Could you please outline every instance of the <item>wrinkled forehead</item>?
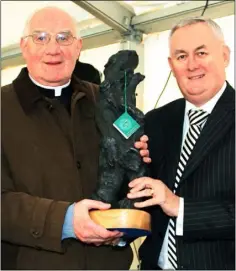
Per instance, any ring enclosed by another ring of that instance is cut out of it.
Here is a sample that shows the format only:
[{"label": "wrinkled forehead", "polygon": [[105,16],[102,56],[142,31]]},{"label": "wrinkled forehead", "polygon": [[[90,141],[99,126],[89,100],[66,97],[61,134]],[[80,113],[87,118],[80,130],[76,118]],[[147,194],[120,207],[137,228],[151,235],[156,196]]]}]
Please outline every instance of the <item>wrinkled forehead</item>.
[{"label": "wrinkled forehead", "polygon": [[33,31],[40,30],[45,31],[51,33],[57,33],[63,31],[69,31],[74,35],[76,35],[76,30],[74,22],[71,17],[66,14],[62,12],[54,11],[46,11],[48,12],[43,11],[45,12],[40,12],[35,14],[31,20],[29,26],[29,30],[31,34]]}]

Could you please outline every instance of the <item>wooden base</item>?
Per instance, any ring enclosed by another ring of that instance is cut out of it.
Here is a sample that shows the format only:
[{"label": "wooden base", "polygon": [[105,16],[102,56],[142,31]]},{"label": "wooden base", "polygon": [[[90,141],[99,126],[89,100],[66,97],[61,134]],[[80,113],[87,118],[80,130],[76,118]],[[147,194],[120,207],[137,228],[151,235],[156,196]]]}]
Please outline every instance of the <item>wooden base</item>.
[{"label": "wooden base", "polygon": [[150,214],[146,212],[141,210],[131,209],[110,209],[108,210],[96,210],[90,211],[90,216],[93,221],[97,224],[109,229],[115,228],[116,229],[122,228],[129,229],[135,229],[147,231],[151,232],[151,218]]}]

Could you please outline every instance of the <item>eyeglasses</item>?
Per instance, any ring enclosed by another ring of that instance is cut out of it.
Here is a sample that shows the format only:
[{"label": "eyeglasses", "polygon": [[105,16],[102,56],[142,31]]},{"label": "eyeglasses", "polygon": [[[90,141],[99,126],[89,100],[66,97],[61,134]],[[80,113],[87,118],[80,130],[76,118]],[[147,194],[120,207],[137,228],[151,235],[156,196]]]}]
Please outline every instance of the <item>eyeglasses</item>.
[{"label": "eyeglasses", "polygon": [[31,37],[33,41],[35,44],[44,45],[49,43],[51,39],[52,36],[55,36],[56,41],[59,45],[64,46],[66,46],[71,45],[76,37],[73,36],[71,32],[62,32],[55,34],[57,35],[52,35],[46,32],[42,32],[38,31],[30,35],[24,37],[24,38]]}]

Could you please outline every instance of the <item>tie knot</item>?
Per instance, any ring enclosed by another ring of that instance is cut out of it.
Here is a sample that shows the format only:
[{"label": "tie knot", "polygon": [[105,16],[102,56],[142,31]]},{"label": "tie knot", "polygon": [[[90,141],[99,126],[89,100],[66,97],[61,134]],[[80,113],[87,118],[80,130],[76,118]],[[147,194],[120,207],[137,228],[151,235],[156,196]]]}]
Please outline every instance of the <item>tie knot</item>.
[{"label": "tie knot", "polygon": [[206,120],[209,115],[207,112],[201,109],[199,110],[190,109],[188,113],[190,124],[191,125],[195,125],[202,126],[203,122],[204,124]]}]

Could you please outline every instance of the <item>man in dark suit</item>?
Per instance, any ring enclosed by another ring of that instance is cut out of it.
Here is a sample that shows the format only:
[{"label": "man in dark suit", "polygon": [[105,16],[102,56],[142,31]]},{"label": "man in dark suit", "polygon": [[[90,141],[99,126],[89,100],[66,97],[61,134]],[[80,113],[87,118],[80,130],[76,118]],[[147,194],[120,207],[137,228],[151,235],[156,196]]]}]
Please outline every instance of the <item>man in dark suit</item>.
[{"label": "man in dark suit", "polygon": [[140,249],[141,269],[235,269],[235,107],[235,91],[226,80],[226,74],[225,69],[228,65],[230,52],[224,41],[223,35],[219,26],[213,20],[201,18],[190,18],[182,21],[172,29],[169,42],[170,50],[169,63],[184,98],[170,103],[158,109],[150,111],[146,116],[146,133],[149,138],[149,146],[152,163],[150,167],[151,178],[146,177],[133,180],[130,184],[131,190],[127,197],[131,198],[146,197],[141,203],[136,203],[137,209],[151,206],[149,209],[152,215],[152,235],[146,238]]}]

